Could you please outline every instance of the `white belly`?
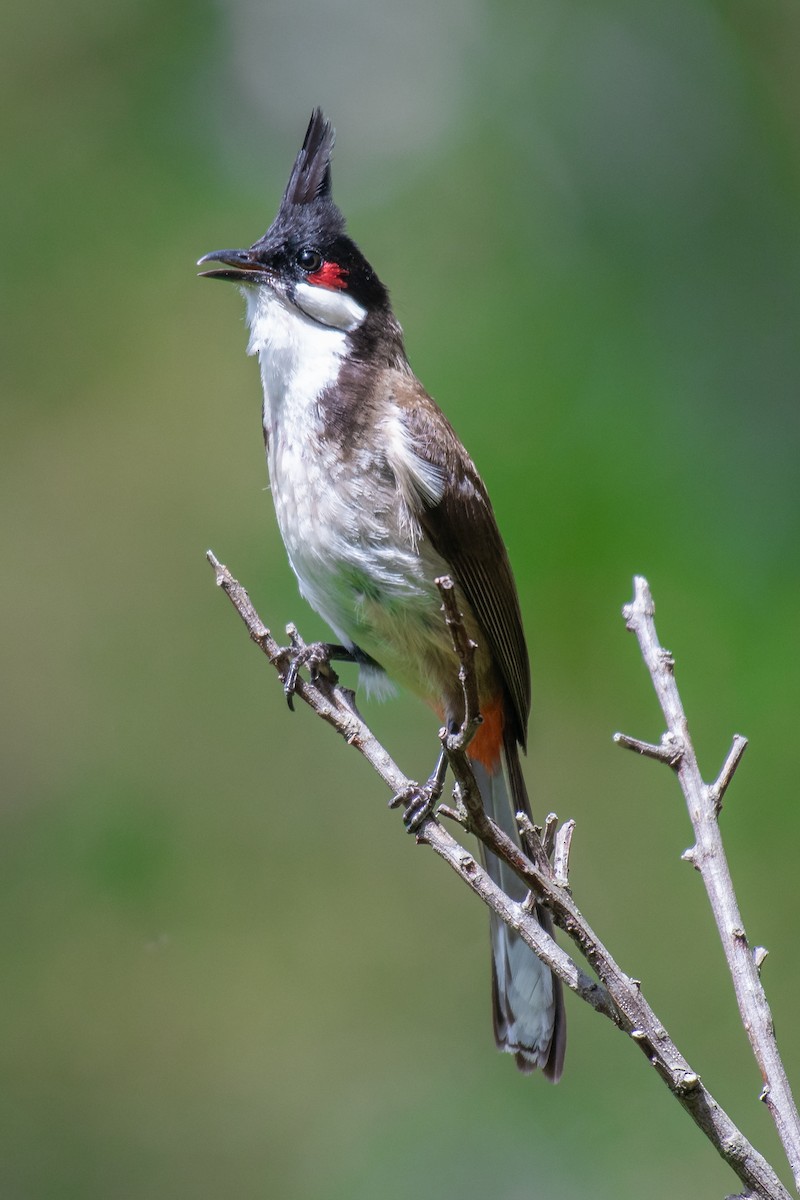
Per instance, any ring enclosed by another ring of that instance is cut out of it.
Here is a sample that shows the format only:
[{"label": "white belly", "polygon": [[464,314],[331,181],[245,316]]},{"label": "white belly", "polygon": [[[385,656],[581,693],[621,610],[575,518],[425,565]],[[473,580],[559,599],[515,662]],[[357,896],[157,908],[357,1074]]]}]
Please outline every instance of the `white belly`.
[{"label": "white belly", "polygon": [[279,527],[302,593],[345,645],[356,645],[376,659],[393,677],[409,683],[415,690],[427,691],[426,681],[408,678],[408,662],[426,662],[429,643],[441,643],[443,627],[435,578],[446,571],[446,564],[420,535],[380,447],[336,443],[327,427],[317,398],[337,379],[347,345],[344,331],[322,325],[288,308],[265,289],[245,289],[251,332],[249,351],[259,355],[264,393],[264,420],[272,494]]},{"label": "white belly", "polygon": [[305,597],[347,645],[356,645],[379,660],[393,674],[394,642],[407,643],[409,625],[427,626],[430,615],[438,628],[441,621],[434,579],[447,568],[428,543],[414,537],[397,488],[385,464],[363,449],[349,449],[345,459],[313,435],[301,437],[282,425],[273,427],[269,464],[276,515],[289,559]]}]

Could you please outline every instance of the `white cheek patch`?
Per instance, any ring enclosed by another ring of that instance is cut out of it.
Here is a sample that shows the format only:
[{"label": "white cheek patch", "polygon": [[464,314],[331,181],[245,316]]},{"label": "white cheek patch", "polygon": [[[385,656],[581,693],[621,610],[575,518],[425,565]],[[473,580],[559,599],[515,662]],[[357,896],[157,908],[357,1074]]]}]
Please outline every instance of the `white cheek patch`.
[{"label": "white cheek patch", "polygon": [[361,325],[367,314],[366,309],[343,290],[336,290],[300,282],[296,286],[294,292],[294,302],[301,311],[314,320],[333,328],[350,333]]}]

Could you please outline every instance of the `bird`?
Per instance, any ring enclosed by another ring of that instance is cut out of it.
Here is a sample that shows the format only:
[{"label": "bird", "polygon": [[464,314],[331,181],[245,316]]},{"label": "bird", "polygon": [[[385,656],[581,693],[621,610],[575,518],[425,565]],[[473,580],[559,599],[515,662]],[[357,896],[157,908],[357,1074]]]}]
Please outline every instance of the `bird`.
[{"label": "bird", "polygon": [[[199,259],[203,277],[233,282],[244,294],[249,335],[247,351],[259,359],[263,396],[263,430],[271,491],[280,532],[301,593],[342,643],[329,648],[332,657],[347,657],[359,664],[359,682],[368,693],[382,694],[398,683],[425,700],[449,730],[461,727],[465,705],[456,656],[442,613],[436,579],[450,576],[467,632],[476,645],[474,664],[482,720],[467,751],[487,814],[519,844],[516,812],[532,815],[519,755],[526,747],[531,698],[530,668],[518,596],[510,563],[484,482],[449,421],[413,373],[386,287],[346,230],[345,219],[332,198],[331,167],[334,129],[318,106],[312,115],[276,215],[265,234],[246,249],[217,250]],[[490,914],[494,1040],[524,1074],[539,1069],[555,1083],[563,1070],[566,1030],[561,983],[512,929]],[[508,865],[482,850],[489,875],[512,899],[522,902],[527,890]],[[550,913],[537,906],[539,924],[552,933]]]}]

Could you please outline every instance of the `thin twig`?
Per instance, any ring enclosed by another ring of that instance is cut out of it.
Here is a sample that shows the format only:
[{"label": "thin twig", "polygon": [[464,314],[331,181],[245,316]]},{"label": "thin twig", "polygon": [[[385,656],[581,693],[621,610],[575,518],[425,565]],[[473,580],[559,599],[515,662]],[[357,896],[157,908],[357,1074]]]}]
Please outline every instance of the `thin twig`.
[{"label": "thin twig", "polygon": [[718,819],[723,797],[748,742],[737,734],[717,780],[708,787],[702,779],[674,675],[674,659],[659,643],[654,622],[654,605],[648,582],[642,577],[634,578],[634,600],[622,610],[629,630],[635,633],[668,726],[666,737],[683,747],[675,768],[685,797],[697,844],[682,856],[701,872],[731,973],[742,1020],[765,1083],[760,1096],[771,1113],[788,1158],[796,1186],[800,1189],[800,1120],[775,1038],[772,1017],[758,971],[765,955],[752,951],[747,939],[723,845]]},{"label": "thin twig", "polygon": [[474,660],[477,644],[469,638],[456,598],[455,586],[451,578],[446,575],[436,579],[435,584],[441,596],[445,622],[450,632],[453,646],[460,663],[459,676],[464,700],[465,714],[460,730],[455,734],[448,733],[448,743],[445,750],[465,750],[483,719],[480,710],[477,680],[474,670]]},{"label": "thin twig", "polygon": [[561,826],[556,835],[553,859],[553,869],[555,881],[563,887],[568,887],[569,881],[569,861],[572,839],[575,828],[575,821],[570,819]]},{"label": "thin twig", "polygon": [[[790,1200],[789,1194],[764,1158],[751,1145],[689,1066],[642,995],[639,983],[622,971],[580,913],[566,887],[557,881],[549,864],[534,862],[486,816],[475,796],[478,791],[463,749],[454,747],[449,755],[456,779],[458,796],[468,810],[470,828],[489,849],[509,863],[539,901],[549,908],[556,923],[568,933],[601,980],[595,983],[542,928],[528,905],[514,902],[496,886],[472,854],[432,816],[425,820],[416,834],[418,843],[429,845],[485,904],[512,928],[570,989],[619,1027],[641,1048],[658,1074],[750,1192],[760,1200]],[[295,694],[362,753],[394,796],[413,787],[352,706],[346,691],[321,674],[308,680],[298,676]],[[226,592],[256,642],[283,679],[290,667],[291,652],[279,646],[255,611],[246,592],[211,552],[207,553],[219,586]],[[565,825],[561,841],[565,874],[569,836]]]},{"label": "thin twig", "polygon": [[556,813],[548,813],[542,828],[541,839],[542,847],[546,857],[552,861],[555,845],[556,834],[558,827],[558,818]]},{"label": "thin twig", "polygon": [[717,815],[721,812],[723,797],[729,785],[747,747],[748,743],[746,738],[739,734],[734,734],[732,745],[717,779],[709,788],[709,798],[714,805]]},{"label": "thin twig", "polygon": [[663,762],[672,767],[676,767],[679,763],[683,753],[683,746],[679,742],[675,743],[666,736],[660,744],[654,744],[617,732],[613,736],[614,743],[631,750],[643,756]]}]

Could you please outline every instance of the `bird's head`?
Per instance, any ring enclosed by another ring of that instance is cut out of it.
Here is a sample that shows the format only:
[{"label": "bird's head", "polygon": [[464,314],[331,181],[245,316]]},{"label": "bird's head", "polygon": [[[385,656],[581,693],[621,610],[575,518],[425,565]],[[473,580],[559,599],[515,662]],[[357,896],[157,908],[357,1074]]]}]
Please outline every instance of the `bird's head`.
[{"label": "bird's head", "polygon": [[318,107],[313,111],[301,150],[296,159],[276,217],[265,234],[247,249],[214,251],[200,259],[198,265],[217,263],[222,265],[202,272],[203,277],[227,280],[243,286],[246,291],[265,288],[288,309],[320,325],[347,332],[357,330],[371,314],[389,313],[388,292],[354,242],[345,233],[345,220],[331,197],[331,156],[335,132]]}]

